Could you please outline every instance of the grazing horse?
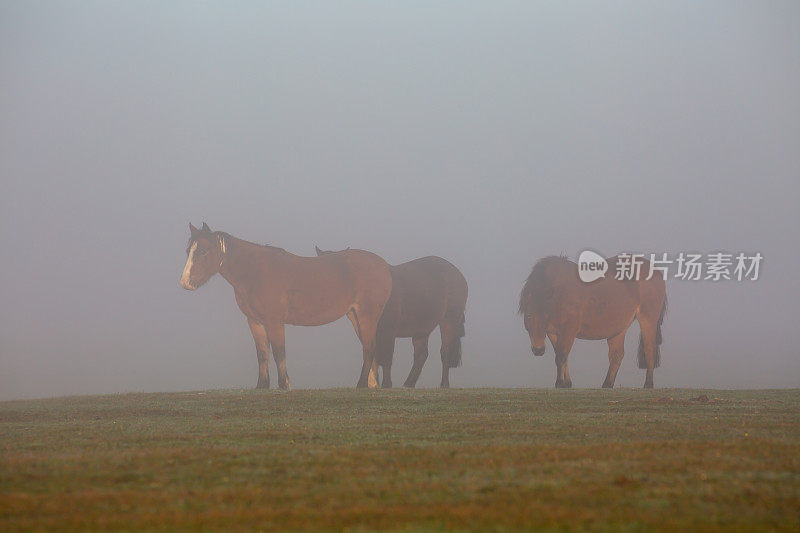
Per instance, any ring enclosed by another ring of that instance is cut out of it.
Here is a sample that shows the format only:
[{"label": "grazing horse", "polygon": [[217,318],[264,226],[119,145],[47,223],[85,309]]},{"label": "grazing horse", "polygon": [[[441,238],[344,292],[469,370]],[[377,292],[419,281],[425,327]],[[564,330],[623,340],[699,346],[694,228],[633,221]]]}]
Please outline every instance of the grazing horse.
[{"label": "grazing horse", "polygon": [[373,377],[376,373],[375,344],[378,321],[391,292],[391,276],[388,264],[375,254],[361,250],[352,250],[324,257],[299,257],[277,247],[259,245],[236,238],[224,232],[214,232],[204,223],[200,230],[190,224],[191,235],[187,249],[188,258],[179,283],[186,289],[195,290],[218,272],[233,286],[237,304],[246,317],[255,342],[259,367],[258,388],[269,388],[268,355],[271,346],[278,373],[278,384],[281,389],[289,389],[289,382],[285,360],[285,324],[311,326],[327,324],[347,314],[363,347],[363,364],[357,387],[376,386]]},{"label": "grazing horse", "polygon": [[[430,334],[439,325],[442,345],[441,350],[442,369],[441,388],[449,388],[449,369],[461,365],[461,339],[464,335],[465,310],[468,292],[467,282],[461,272],[448,261],[440,257],[428,256],[391,267],[392,291],[378,326],[376,356],[378,362],[383,368],[382,387],[391,387],[391,368],[396,338],[412,338],[414,350],[414,360],[412,368],[403,386],[414,388],[428,355],[428,343]],[[318,257],[333,253],[320,250],[317,246],[316,250]]]},{"label": "grazing horse", "polygon": [[[519,312],[524,315],[524,325],[529,334],[533,353],[539,357],[545,353],[545,334],[554,348],[557,371],[556,388],[571,388],[567,359],[575,338],[591,340],[607,340],[609,365],[603,387],[612,388],[624,353],[624,340],[626,332],[634,319],[638,320],[641,332],[638,353],[639,368],[647,368],[644,388],[653,388],[653,370],[660,365],[661,328],[667,305],[665,283],[660,271],[655,271],[649,280],[617,280],[612,276],[584,282],[579,279],[578,265],[564,257],[545,257],[536,263],[526,281],[520,295]],[[607,260],[610,272],[616,272],[618,256]],[[643,260],[641,272],[649,273],[649,262]]]}]

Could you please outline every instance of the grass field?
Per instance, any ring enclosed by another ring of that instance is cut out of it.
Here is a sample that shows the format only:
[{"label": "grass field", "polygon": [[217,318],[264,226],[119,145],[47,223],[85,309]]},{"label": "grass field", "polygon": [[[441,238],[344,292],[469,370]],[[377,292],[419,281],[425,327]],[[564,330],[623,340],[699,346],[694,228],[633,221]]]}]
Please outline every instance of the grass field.
[{"label": "grass field", "polygon": [[138,530],[212,529],[369,530],[520,530],[524,529],[637,530],[721,529],[798,531],[800,527],[800,390],[718,391],[680,390],[509,390],[505,389],[395,390],[376,391],[336,390],[278,392],[246,390],[80,397],[0,403],[0,530],[107,529]]}]

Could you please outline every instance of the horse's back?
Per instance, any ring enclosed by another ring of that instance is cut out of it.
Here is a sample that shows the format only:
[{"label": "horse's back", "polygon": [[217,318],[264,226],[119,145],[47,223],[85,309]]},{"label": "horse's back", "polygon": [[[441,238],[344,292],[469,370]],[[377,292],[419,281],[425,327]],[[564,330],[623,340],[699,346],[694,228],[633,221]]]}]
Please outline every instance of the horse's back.
[{"label": "horse's back", "polygon": [[382,305],[388,300],[392,285],[392,278],[389,265],[385,260],[376,254],[365,250],[355,249],[349,249],[325,255],[310,259],[315,260],[327,260],[340,263],[344,265],[355,292],[363,297],[382,301]]},{"label": "horse's back", "polygon": [[290,280],[285,288],[286,312],[287,323],[302,325],[321,325],[337,319],[353,308],[378,313],[382,311],[391,293],[392,282],[388,264],[376,254],[362,250],[348,250],[316,257],[302,257],[296,256],[286,265],[287,273],[285,277]]},{"label": "horse's back", "polygon": [[447,313],[463,313],[465,308],[468,294],[468,285],[466,279],[459,269],[449,261],[443,258],[436,256],[428,256],[419,260],[424,261],[432,269],[437,271],[442,278],[445,289],[447,302]]},{"label": "horse's back", "polygon": [[548,316],[556,317],[556,322],[573,324],[579,339],[604,339],[626,330],[641,308],[660,307],[663,301],[664,282],[659,273],[649,280],[645,280],[649,271],[649,262],[642,263],[640,279],[622,280],[616,278],[619,256],[607,258],[608,268],[605,276],[590,282],[580,281],[577,264],[562,257],[545,258],[545,268],[539,276],[534,276],[535,268],[528,280],[538,286],[528,288],[528,281],[522,294],[547,307]]},{"label": "horse's back", "polygon": [[[650,277],[651,266],[649,260],[640,257],[637,261],[641,261],[641,266],[638,280],[633,280],[636,290],[636,294],[639,304],[640,310],[651,316],[659,316],[666,297],[666,283],[662,271],[656,269]],[[616,260],[618,256],[611,258]]]},{"label": "horse's back", "polygon": [[392,267],[392,274],[402,280],[409,288],[418,291],[420,299],[449,299],[466,301],[467,283],[462,273],[452,263],[438,256],[427,256]]},{"label": "horse's back", "polygon": [[617,267],[620,257],[616,256],[607,259],[609,267],[606,279],[616,282],[617,286],[631,292],[635,293],[636,297],[641,303],[645,303],[651,299],[661,299],[665,293],[665,281],[661,270],[656,270],[650,275],[651,264],[646,258],[637,258],[638,268],[635,272],[634,279],[616,280]]},{"label": "horse's back", "polygon": [[445,259],[434,256],[428,256],[390,267],[393,283],[392,295],[387,306],[386,317],[387,324],[394,328],[397,337],[407,337],[428,334],[437,326],[454,303],[462,312],[466,301],[466,281],[458,269]]}]

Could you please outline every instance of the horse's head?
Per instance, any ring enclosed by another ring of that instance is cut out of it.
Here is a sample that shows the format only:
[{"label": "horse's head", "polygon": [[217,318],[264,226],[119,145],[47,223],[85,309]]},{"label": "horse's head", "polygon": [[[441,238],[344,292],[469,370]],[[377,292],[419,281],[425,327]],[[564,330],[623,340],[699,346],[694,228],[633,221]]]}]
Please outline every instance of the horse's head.
[{"label": "horse's head", "polygon": [[524,315],[524,325],[529,334],[531,345],[531,350],[535,356],[540,356],[544,355],[546,347],[545,343],[546,321],[544,317],[538,312],[530,311],[526,311]]},{"label": "horse's head", "polygon": [[194,290],[201,286],[219,271],[224,257],[225,249],[225,239],[221,234],[212,232],[208,225],[204,222],[200,230],[189,223],[191,235],[187,247],[187,261],[180,280],[181,286],[188,290]]}]

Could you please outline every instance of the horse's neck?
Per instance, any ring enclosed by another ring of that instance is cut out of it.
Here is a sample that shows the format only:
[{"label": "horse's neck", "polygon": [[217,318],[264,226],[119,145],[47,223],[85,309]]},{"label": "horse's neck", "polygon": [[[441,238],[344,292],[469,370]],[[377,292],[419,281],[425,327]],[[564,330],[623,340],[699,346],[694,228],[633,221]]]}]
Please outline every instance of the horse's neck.
[{"label": "horse's neck", "polygon": [[219,272],[235,289],[253,281],[252,272],[258,266],[266,266],[268,270],[285,256],[290,254],[279,248],[262,246],[227,235],[224,237],[226,249]]}]

